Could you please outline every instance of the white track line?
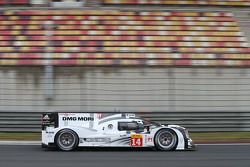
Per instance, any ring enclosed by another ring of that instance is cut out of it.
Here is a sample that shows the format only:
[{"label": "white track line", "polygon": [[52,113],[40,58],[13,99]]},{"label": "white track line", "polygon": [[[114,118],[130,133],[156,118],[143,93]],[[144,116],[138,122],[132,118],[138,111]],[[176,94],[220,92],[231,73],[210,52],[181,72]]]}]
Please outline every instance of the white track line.
[{"label": "white track line", "polygon": [[[0,145],[41,145],[41,141],[0,141]],[[217,146],[231,146],[244,145],[242,146],[246,145],[250,145],[250,143],[224,143],[224,144],[222,143],[220,144],[195,144],[198,146],[214,146],[212,145]]]},{"label": "white track line", "polygon": [[41,141],[0,141],[0,145],[41,145]]},{"label": "white track line", "polygon": [[228,146],[241,145],[250,145],[250,143],[221,143],[219,144],[195,144],[199,146],[199,145],[204,146],[202,145],[207,146],[214,146],[212,145],[217,146]]}]

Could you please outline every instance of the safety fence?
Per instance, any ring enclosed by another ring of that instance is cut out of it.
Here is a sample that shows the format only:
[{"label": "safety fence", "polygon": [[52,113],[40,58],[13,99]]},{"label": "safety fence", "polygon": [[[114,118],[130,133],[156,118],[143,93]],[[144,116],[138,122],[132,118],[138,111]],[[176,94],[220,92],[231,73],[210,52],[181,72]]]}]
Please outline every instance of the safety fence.
[{"label": "safety fence", "polygon": [[[233,112],[219,111],[213,112],[209,111],[203,112],[205,111],[199,112],[182,112],[149,112],[137,113],[144,118],[164,124],[177,124],[183,126],[187,128],[191,131],[201,132],[214,131],[250,131],[250,111],[248,112],[237,111]],[[0,132],[39,132],[41,129],[41,112],[8,112],[0,111]]]}]

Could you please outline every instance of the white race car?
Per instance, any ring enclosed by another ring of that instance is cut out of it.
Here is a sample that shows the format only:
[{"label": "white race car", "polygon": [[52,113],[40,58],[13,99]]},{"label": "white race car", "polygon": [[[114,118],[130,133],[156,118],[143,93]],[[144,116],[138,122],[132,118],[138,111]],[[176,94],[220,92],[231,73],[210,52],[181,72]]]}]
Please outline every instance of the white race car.
[{"label": "white race car", "polygon": [[158,150],[166,151],[175,150],[194,150],[195,146],[190,138],[187,130],[181,126],[175,125],[163,125],[143,119],[131,113],[44,113],[42,116],[42,146],[47,148],[48,147],[55,146],[64,151],[69,151],[79,147],[150,147],[155,148]]}]

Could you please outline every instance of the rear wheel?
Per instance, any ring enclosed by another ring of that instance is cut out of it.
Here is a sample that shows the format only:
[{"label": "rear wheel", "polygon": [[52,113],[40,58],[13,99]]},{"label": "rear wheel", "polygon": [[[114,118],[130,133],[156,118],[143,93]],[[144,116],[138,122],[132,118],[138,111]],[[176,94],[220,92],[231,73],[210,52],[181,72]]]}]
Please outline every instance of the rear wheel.
[{"label": "rear wheel", "polygon": [[62,129],[64,130],[59,131],[56,136],[55,141],[56,144],[59,149],[65,151],[69,151],[74,150],[77,146],[79,142],[79,139],[76,133],[73,131],[69,129]]},{"label": "rear wheel", "polygon": [[159,131],[158,130],[157,134],[156,134],[154,139],[155,145],[158,150],[167,151],[174,150],[176,148],[178,141],[176,133],[173,130],[169,129],[163,129]]}]

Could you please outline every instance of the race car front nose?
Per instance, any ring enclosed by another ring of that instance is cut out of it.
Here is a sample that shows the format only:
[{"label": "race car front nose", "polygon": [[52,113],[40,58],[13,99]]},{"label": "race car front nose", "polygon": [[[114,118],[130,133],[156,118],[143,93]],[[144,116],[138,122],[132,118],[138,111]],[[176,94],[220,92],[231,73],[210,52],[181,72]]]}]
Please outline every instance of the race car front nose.
[{"label": "race car front nose", "polygon": [[191,140],[193,139],[188,138],[188,141],[187,150],[196,150],[197,148],[193,141]]}]

